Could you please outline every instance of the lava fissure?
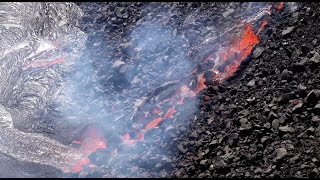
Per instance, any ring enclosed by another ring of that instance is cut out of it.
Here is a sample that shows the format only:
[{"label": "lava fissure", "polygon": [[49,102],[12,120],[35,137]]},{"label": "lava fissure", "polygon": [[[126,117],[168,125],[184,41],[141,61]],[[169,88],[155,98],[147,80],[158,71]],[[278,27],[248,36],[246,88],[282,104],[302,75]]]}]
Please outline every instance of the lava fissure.
[{"label": "lava fissure", "polygon": [[[218,69],[214,67],[210,70],[216,75],[213,78],[214,81],[222,82],[224,80],[233,75],[233,74],[237,69],[240,65],[243,60],[249,55],[256,44],[260,42],[258,35],[265,27],[267,24],[268,19],[262,21],[262,23],[256,33],[254,31],[251,24],[245,23],[240,36],[239,39],[234,41],[227,50],[220,52],[219,59],[220,65]],[[149,123],[148,123],[144,129],[139,132],[142,134],[151,128],[156,128],[159,123],[164,120],[172,117],[172,114],[176,112],[174,105],[173,107],[169,108],[166,114],[162,117],[158,117],[154,119]],[[196,97],[194,96],[206,87],[206,83],[205,85],[206,80],[203,73],[198,75],[197,85],[195,89],[191,90],[185,85],[181,86],[181,89],[185,89],[183,91],[189,91],[188,93],[193,94],[188,97]],[[143,140],[141,137],[133,139],[130,138],[129,133],[122,136],[123,144],[128,144],[133,145],[137,142]],[[181,97],[177,102],[171,102],[176,99],[170,99],[169,102],[173,104],[179,105],[183,105],[183,94],[178,95]],[[161,112],[157,105],[157,109],[152,110],[158,114],[162,113]],[[195,73],[199,70],[196,68],[191,73]]]},{"label": "lava fissure", "polygon": [[[131,137],[129,132],[121,135],[122,144],[129,146],[135,146],[140,141],[144,140],[145,133],[152,129],[159,128],[158,125],[163,121],[174,118],[174,114],[177,113],[177,106],[183,106],[184,102],[184,98],[188,97],[191,98],[195,98],[200,91],[207,87],[207,83],[211,83],[205,78],[205,73],[196,67],[192,70],[191,74],[195,74],[197,77],[195,87],[192,89],[188,86],[182,83],[182,81],[174,81],[165,83],[149,93],[146,97],[142,98],[142,101],[135,106],[134,112],[129,121],[136,121],[138,112],[143,111],[144,117],[146,124],[141,130],[135,130],[136,134],[136,137]],[[239,27],[242,27],[239,37],[234,37],[231,42],[228,48],[221,50],[217,52],[211,51],[218,55],[213,56],[211,53],[204,59],[204,63],[208,63],[214,59],[213,67],[209,67],[207,71],[212,72],[212,79],[209,81],[217,82],[217,85],[234,74],[244,59],[245,59],[249,56],[256,44],[258,44],[260,40],[258,35],[267,25],[269,18],[267,16],[262,22],[255,33],[250,20],[249,22],[244,21]],[[161,92],[166,90],[167,87],[178,85],[179,89],[175,95],[169,98],[163,100],[155,105],[151,110],[143,110],[144,105],[151,102],[149,100],[156,96]],[[99,141],[101,146],[95,146],[93,147],[107,148],[105,140],[100,139],[104,142]],[[271,8],[266,8],[269,10],[263,10],[262,14],[266,12],[269,16]],[[277,7],[277,11],[282,8],[283,4],[280,3]],[[82,166],[91,162],[85,161],[86,163],[80,162]],[[147,119],[151,119],[152,121],[146,122]],[[98,150],[95,148],[91,150],[93,151]],[[165,109],[167,109],[166,113],[163,113]],[[77,170],[81,169],[78,165]],[[111,110],[114,111],[114,105]]]}]

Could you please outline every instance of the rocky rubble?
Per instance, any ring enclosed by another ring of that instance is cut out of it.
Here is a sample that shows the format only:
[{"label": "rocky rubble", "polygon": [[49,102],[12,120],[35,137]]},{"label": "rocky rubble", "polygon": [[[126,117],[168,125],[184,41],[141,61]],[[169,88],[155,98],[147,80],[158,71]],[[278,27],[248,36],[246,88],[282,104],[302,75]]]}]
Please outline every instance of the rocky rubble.
[{"label": "rocky rubble", "polygon": [[[260,55],[251,56],[248,65],[241,67],[232,78],[216,87],[210,86],[204,91],[202,97],[210,97],[202,101],[200,113],[196,115],[197,119],[179,141],[182,144],[189,144],[193,142],[200,142],[198,146],[193,145],[186,151],[180,151],[174,162],[177,166],[171,176],[180,177],[319,177],[319,114],[319,70],[318,55],[319,51],[318,34],[319,29],[317,25],[320,21],[318,17],[319,7],[317,3],[300,3],[299,10],[290,14],[287,8],[272,19],[270,25],[264,31],[270,33],[268,39],[262,39],[256,50],[264,48]],[[201,129],[202,133],[194,137],[193,132]],[[202,156],[196,155],[203,152]]]}]

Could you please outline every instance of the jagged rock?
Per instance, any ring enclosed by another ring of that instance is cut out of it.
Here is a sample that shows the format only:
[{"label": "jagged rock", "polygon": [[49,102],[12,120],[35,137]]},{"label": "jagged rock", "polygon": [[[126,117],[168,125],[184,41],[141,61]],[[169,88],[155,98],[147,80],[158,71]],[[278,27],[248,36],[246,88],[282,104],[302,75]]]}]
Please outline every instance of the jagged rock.
[{"label": "jagged rock", "polygon": [[257,47],[253,52],[253,58],[256,58],[260,57],[260,56],[264,50],[265,49],[261,47]]},{"label": "jagged rock", "polygon": [[320,117],[316,116],[313,116],[312,118],[312,122],[320,122]]},{"label": "jagged rock", "polygon": [[275,119],[272,121],[272,125],[273,129],[278,129],[279,125],[280,124],[278,119]]},{"label": "jagged rock", "polygon": [[251,87],[255,85],[255,80],[253,79],[250,81],[249,82],[247,85]]},{"label": "jagged rock", "polygon": [[294,27],[287,27],[286,29],[282,31],[282,35],[285,36],[290,34],[294,29]]},{"label": "jagged rock", "polygon": [[239,121],[241,125],[239,126],[241,126],[240,129],[241,131],[241,129],[244,130],[244,129],[247,130],[251,129],[252,127],[251,123],[247,120],[249,119],[243,118],[242,117]]},{"label": "jagged rock", "polygon": [[194,138],[198,137],[198,134],[195,129],[191,134],[190,136],[192,137],[196,137]]},{"label": "jagged rock", "polygon": [[290,158],[289,162],[290,161],[292,163],[293,163],[297,160],[299,159],[300,155],[295,155],[294,157]]},{"label": "jagged rock", "polygon": [[287,126],[282,126],[278,128],[280,131],[285,132],[295,132],[295,129],[291,127]]},{"label": "jagged rock", "polygon": [[315,130],[313,127],[311,127],[306,130],[309,135],[313,134]]},{"label": "jagged rock", "polygon": [[283,96],[282,94],[278,100],[278,103],[281,105],[289,102],[290,98],[290,94],[283,94]]},{"label": "jagged rock", "polygon": [[317,51],[312,58],[309,60],[315,64],[319,64],[320,62],[320,55]]},{"label": "jagged rock", "polygon": [[271,124],[269,122],[267,123],[266,123],[262,126],[265,128],[270,129],[271,128]]},{"label": "jagged rock", "polygon": [[261,139],[261,143],[264,143],[270,138],[266,137],[262,137]]},{"label": "jagged rock", "polygon": [[299,84],[298,89],[304,91],[308,88],[304,86],[305,85]]},{"label": "jagged rock", "polygon": [[201,160],[200,163],[201,165],[205,165],[206,164],[208,160],[206,158],[205,160]]},{"label": "jagged rock", "polygon": [[292,110],[293,113],[300,113],[301,112],[303,107],[303,103],[299,103],[293,107]]},{"label": "jagged rock", "polygon": [[284,78],[288,78],[290,75],[290,71],[287,70],[289,69],[284,69],[281,73],[281,77]]},{"label": "jagged rock", "polygon": [[271,122],[273,120],[278,118],[277,114],[276,114],[272,111],[270,111],[268,117],[269,122]]},{"label": "jagged rock", "polygon": [[319,103],[315,105],[314,109],[318,111],[320,110],[320,103]]},{"label": "jagged rock", "polygon": [[225,18],[232,14],[235,10],[231,8],[229,9],[225,12],[223,13],[223,17],[225,17]]},{"label": "jagged rock", "polygon": [[186,172],[184,168],[182,168],[178,170],[175,175],[178,177],[182,177],[187,174],[186,173]]},{"label": "jagged rock", "polygon": [[284,148],[280,148],[276,150],[276,159],[281,159],[288,154],[287,150]]},{"label": "jagged rock", "polygon": [[320,90],[314,89],[308,93],[307,98],[307,103],[312,105],[317,103],[319,99],[320,95]]},{"label": "jagged rock", "polygon": [[178,148],[181,152],[186,153],[187,151],[187,150],[181,142],[177,147],[178,147]]}]

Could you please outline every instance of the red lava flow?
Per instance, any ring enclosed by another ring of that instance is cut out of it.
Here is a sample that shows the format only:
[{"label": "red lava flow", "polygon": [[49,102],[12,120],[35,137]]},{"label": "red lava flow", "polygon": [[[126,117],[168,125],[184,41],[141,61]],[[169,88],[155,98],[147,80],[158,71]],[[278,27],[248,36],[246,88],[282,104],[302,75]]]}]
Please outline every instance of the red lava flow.
[{"label": "red lava flow", "polygon": [[[186,84],[180,87],[175,95],[157,104],[150,114],[147,110],[144,113],[147,120],[151,114],[159,116],[154,118],[148,123],[147,123],[143,129],[137,132],[137,136],[134,138],[130,137],[130,133],[123,134],[121,137],[123,145],[134,146],[139,141],[143,141],[144,139],[145,132],[158,127],[159,123],[167,119],[173,118],[174,114],[177,113],[176,106],[182,105],[186,97],[196,97],[197,94],[206,87],[206,80],[203,73],[198,73],[197,86],[192,91]],[[264,29],[268,22],[268,17],[262,23],[256,33],[255,33],[251,24],[245,23],[239,38],[234,40],[228,48],[219,54],[219,63],[223,64],[232,59],[233,61],[225,66],[222,70],[218,71],[215,67],[210,70],[216,73],[212,80],[220,82],[233,75],[240,65],[243,60],[248,57],[254,47],[260,40],[258,34]],[[81,149],[88,155],[100,148],[107,148],[106,140],[99,134],[99,130],[95,128],[88,128],[85,133],[86,138],[82,138],[82,140],[73,142],[81,145]],[[73,169],[74,172],[80,172],[85,164],[95,168],[95,165],[91,164],[88,158],[77,162]],[[65,61],[61,57],[60,59],[50,62],[35,64],[36,67],[40,67],[59,63]],[[284,3],[280,1],[275,10],[280,11],[283,7]],[[199,69],[195,68],[191,73],[197,73]],[[210,97],[205,97],[206,101]],[[112,107],[112,111],[115,111],[114,107]],[[166,112],[163,116],[160,115]]]},{"label": "red lava flow", "polygon": [[225,79],[231,76],[237,69],[241,63],[251,52],[251,51],[256,44],[260,41],[258,36],[259,35],[254,33],[252,26],[249,24],[245,24],[239,43],[232,44],[230,48],[225,52],[223,52],[221,56],[223,60],[224,61],[225,61],[233,56],[234,56],[235,53],[239,53],[240,55],[234,62],[227,66],[225,68],[223,73],[217,74],[219,76],[216,78],[223,77],[220,81]]},{"label": "red lava flow", "polygon": [[277,11],[279,11],[283,8],[284,2],[280,2],[277,7],[277,9],[276,7]]},{"label": "red lava flow", "polygon": [[[246,23],[238,40],[234,41],[227,50],[221,52],[219,57],[221,64],[225,62],[229,59],[235,56],[236,53],[239,54],[232,63],[226,66],[222,72],[216,71],[218,70],[214,68],[210,70],[214,72],[219,72],[214,76],[214,80],[218,80],[220,82],[233,75],[233,74],[238,68],[243,60],[249,55],[256,44],[260,42],[258,34],[264,29],[267,24],[267,20],[264,20],[258,29],[257,33],[255,33],[251,24]],[[185,85],[180,88],[180,91],[177,96],[181,98],[173,98],[164,101],[158,105],[164,102],[171,102],[171,104],[182,105],[185,97],[195,97],[197,93],[201,91],[202,89],[206,88],[205,82],[206,80],[203,73],[198,75],[198,82],[194,90],[190,90],[190,88]],[[172,105],[172,107],[168,109],[166,114],[162,117],[154,118],[151,122],[146,125],[144,129],[138,133],[143,134],[147,131],[154,128],[158,128],[158,124],[165,119],[172,118],[174,113],[176,113],[175,105]],[[123,143],[129,145],[133,145],[137,142],[143,140],[142,136],[137,137],[132,140],[129,134],[124,134],[122,137]],[[152,111],[157,114],[162,113],[160,108],[158,106]],[[196,73],[198,68],[195,68],[191,73]],[[284,4],[279,3],[277,10],[279,7],[281,5],[280,10]]]},{"label": "red lava flow", "polygon": [[32,62],[26,65],[26,68],[32,67],[35,68],[39,68],[48,67],[48,66],[57,64],[61,63],[65,61],[64,57],[60,57],[62,58],[59,58],[53,61],[37,62]]},{"label": "red lava flow", "polygon": [[[81,136],[80,140],[72,142],[74,143],[72,144],[78,144],[80,145],[80,149],[84,154],[88,155],[92,153],[97,151],[98,149],[103,148],[101,149],[107,148],[107,143],[105,139],[104,140],[104,136],[103,131],[94,126],[88,126],[81,135]],[[84,165],[88,165],[92,167],[96,167],[95,166],[94,164],[89,164],[91,163],[89,158],[86,158],[79,161],[75,162],[75,164],[72,168],[72,171],[75,172],[81,172],[83,168]]]}]

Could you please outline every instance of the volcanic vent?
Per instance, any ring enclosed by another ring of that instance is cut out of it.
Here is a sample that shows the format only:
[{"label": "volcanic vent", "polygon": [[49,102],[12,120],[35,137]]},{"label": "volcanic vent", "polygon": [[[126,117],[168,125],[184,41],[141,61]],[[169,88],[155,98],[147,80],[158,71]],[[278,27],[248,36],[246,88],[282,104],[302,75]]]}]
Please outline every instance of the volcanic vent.
[{"label": "volcanic vent", "polygon": [[[252,64],[259,70],[257,59],[266,57],[266,48],[278,46],[271,43],[279,30],[281,23],[287,23],[288,19],[296,18],[288,27],[280,33],[283,39],[288,38],[294,31],[297,17],[296,11],[299,6],[294,3],[247,3],[51,3],[32,3],[28,5],[35,13],[37,18],[29,20],[38,28],[32,29],[26,24],[18,28],[30,33],[30,38],[12,50],[19,50],[24,47],[40,46],[21,55],[23,61],[10,65],[10,55],[3,67],[16,67],[10,72],[3,71],[5,77],[12,74],[6,82],[13,85],[0,90],[9,97],[1,101],[2,127],[0,152],[22,162],[38,163],[59,169],[59,176],[70,177],[173,177],[252,176],[252,172],[261,175],[270,167],[261,167],[261,171],[254,169],[241,169],[242,162],[247,163],[251,157],[243,157],[233,151],[245,150],[247,139],[260,125],[255,123],[261,116],[251,116],[247,106],[253,106],[262,97],[257,96],[249,97],[251,87],[261,87],[265,92],[269,88],[264,85],[265,79],[259,81],[248,74],[250,81],[241,89],[230,89],[242,80],[242,76],[253,71]],[[283,113],[275,107],[275,101],[270,97],[264,100],[268,104],[263,110],[270,121],[269,126],[276,126],[278,119],[279,132],[294,132],[289,125],[284,126]],[[291,150],[285,145],[280,145],[276,152],[275,168],[270,164],[271,176],[281,164],[281,160]],[[303,71],[300,63],[290,68],[285,65],[278,67],[289,77],[294,73]],[[287,54],[307,55],[309,46],[305,45],[301,50],[285,49]],[[303,92],[294,100],[295,110],[307,107],[302,104]],[[241,95],[246,97],[245,104],[240,105],[230,100]],[[22,4],[2,4],[17,10]],[[257,76],[266,76],[272,73],[262,69]],[[70,15],[64,14],[68,8],[73,10]],[[4,25],[9,31],[18,32]],[[280,143],[291,144],[288,140],[284,143],[282,138]],[[269,141],[265,140],[261,144],[268,145]],[[267,137],[270,132],[258,136]],[[239,148],[237,142],[245,144]],[[242,126],[235,130],[230,127]]]}]

